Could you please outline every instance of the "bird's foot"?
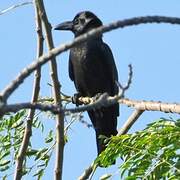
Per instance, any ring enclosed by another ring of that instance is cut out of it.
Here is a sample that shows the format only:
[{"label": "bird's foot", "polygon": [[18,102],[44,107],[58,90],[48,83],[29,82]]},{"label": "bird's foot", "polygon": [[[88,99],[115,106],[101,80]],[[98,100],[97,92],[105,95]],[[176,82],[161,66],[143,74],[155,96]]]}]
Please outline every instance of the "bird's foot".
[{"label": "bird's foot", "polygon": [[75,104],[77,105],[75,106],[77,106],[84,104],[80,101],[79,100],[80,97],[82,96],[81,93],[75,93],[73,97],[72,95],[72,103]]}]

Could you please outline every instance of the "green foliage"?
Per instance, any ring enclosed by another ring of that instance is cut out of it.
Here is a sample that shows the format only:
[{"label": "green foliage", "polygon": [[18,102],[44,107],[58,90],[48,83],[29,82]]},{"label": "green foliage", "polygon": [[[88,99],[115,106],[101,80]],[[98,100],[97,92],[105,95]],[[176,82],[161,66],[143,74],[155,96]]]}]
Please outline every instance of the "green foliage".
[{"label": "green foliage", "polygon": [[148,125],[147,128],[142,131],[139,131],[133,134],[123,135],[116,137],[111,138],[105,151],[99,155],[95,162],[105,167],[110,166],[118,157],[122,158],[123,162],[120,168],[121,179],[131,180],[142,179],[154,180],[155,179],[164,179],[175,180],[180,179],[180,120],[174,121],[165,119],[161,119],[156,122]]},{"label": "green foliage", "polygon": [[[8,176],[12,175],[15,169],[15,161],[16,161],[20,146],[21,146],[23,138],[25,128],[25,124],[27,120],[27,112],[25,109],[14,114],[9,114],[0,119],[0,174],[0,179],[7,179]],[[55,142],[54,143],[53,131],[49,129],[49,132],[45,134],[44,130],[44,126],[42,122],[43,121],[40,121],[38,117],[34,117],[32,126],[33,128],[33,132],[36,131],[43,134],[44,138],[44,145],[43,142],[43,138],[42,141],[42,147],[38,149],[34,149],[32,143],[29,143],[28,149],[26,153],[25,162],[23,168],[23,175],[27,174],[31,172],[34,173],[32,174],[38,178],[36,179],[41,179],[48,164],[54,148]],[[33,171],[36,170],[36,172]]]},{"label": "green foliage", "polygon": [[21,143],[22,142],[23,132],[24,134],[23,120],[25,113],[25,111],[21,111],[13,115],[9,114],[0,120],[0,153],[0,174],[1,174],[10,168],[14,163],[14,161],[12,161],[12,155],[14,156],[13,159],[16,157]]},{"label": "green foliage", "polygon": [[100,180],[107,180],[113,176],[110,174],[106,174],[102,176],[101,175]]},{"label": "green foliage", "polygon": [[[108,146],[106,149],[95,161],[102,166],[107,167],[114,163],[115,160],[120,157],[123,161],[123,162],[119,168],[120,169],[121,179],[129,180],[144,179],[152,180],[157,179],[166,179],[173,180],[180,179],[180,139],[179,141],[180,133],[180,120],[174,121],[165,119],[161,119],[158,121],[148,125],[146,129],[132,134],[123,135],[118,137],[113,137],[110,139],[104,139],[108,142]],[[18,112],[15,114],[9,114],[3,117],[0,121],[0,179],[6,179],[14,172],[15,164],[24,133],[26,120],[27,120],[27,111],[23,110]],[[35,179],[41,179],[47,167],[55,146],[55,140],[53,131],[51,129],[44,131],[45,128],[41,120],[36,116],[33,121],[33,132],[37,131],[42,134],[42,146],[39,148],[34,148],[34,144],[29,143],[28,149],[26,153],[25,164],[24,162],[23,171],[24,175],[27,174],[32,173]],[[110,179],[114,174],[106,174],[100,178],[103,179]],[[67,129],[74,121],[70,121],[67,125]]]}]

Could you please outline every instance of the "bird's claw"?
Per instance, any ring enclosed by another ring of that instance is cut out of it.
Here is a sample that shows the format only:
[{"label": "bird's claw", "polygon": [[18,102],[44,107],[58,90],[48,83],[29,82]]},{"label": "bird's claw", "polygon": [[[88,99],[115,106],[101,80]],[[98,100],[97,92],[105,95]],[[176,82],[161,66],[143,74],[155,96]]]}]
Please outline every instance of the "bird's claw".
[{"label": "bird's claw", "polygon": [[75,93],[73,97],[72,95],[72,103],[75,104],[76,104],[76,106],[82,105],[83,104],[80,100],[79,102],[79,97],[81,97],[81,94],[79,93]]}]

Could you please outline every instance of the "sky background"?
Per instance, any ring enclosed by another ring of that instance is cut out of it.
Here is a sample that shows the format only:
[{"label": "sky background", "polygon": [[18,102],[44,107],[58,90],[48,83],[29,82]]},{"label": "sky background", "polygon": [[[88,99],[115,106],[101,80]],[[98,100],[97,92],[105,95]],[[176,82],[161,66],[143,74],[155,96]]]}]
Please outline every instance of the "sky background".
[{"label": "sky background", "polygon": [[[104,40],[111,48],[114,56],[119,74],[119,78],[120,82],[125,83],[128,75],[128,64],[132,63],[133,69],[133,79],[132,84],[126,95],[127,98],[139,100],[150,100],[168,102],[180,102],[179,68],[180,64],[180,26],[165,24],[146,24],[117,30],[104,34]],[[49,20],[52,26],[67,20],[72,20],[76,13],[83,10],[89,10],[93,12],[106,24],[118,20],[137,16],[154,15],[173,16],[180,17],[180,0],[140,0],[136,1],[128,0],[113,0],[109,1],[101,0],[93,0],[89,1],[79,0],[75,1],[45,0],[44,2]],[[34,60],[36,56],[36,35],[35,26],[34,9],[32,5],[27,5],[0,16],[0,21],[1,25],[0,32],[0,50],[1,54],[0,67],[0,90],[2,90],[20,71]],[[63,180],[77,179],[85,168],[89,166],[96,156],[96,148],[94,130],[86,128],[82,123],[76,122],[70,129],[68,134],[69,140],[65,147]],[[68,51],[58,57],[58,72],[63,92],[69,95],[73,95],[75,91],[73,83],[69,80],[68,73]],[[133,126],[130,132],[141,130],[149,123],[162,117],[169,118],[180,118],[176,115],[154,112],[145,112]],[[33,75],[25,80],[25,82],[11,97],[8,103],[30,101],[33,81]],[[50,83],[49,72],[49,68],[47,64],[42,69],[43,73],[41,88],[41,96],[51,96],[51,90],[47,83]],[[69,32],[63,32],[53,31],[54,42],[56,46],[73,39],[73,34]],[[110,168],[106,169],[99,168],[94,176],[95,180],[106,173],[114,173],[113,180],[119,179],[117,171],[118,164]],[[120,110],[121,114],[118,120],[118,127],[120,128],[134,110],[125,106],[121,106]],[[0,0],[0,11],[13,5],[25,1],[15,0]],[[53,177],[54,158],[53,156],[43,180]],[[35,131],[32,141],[34,147],[40,147],[42,138]],[[42,118],[42,121],[47,125],[46,130],[47,132],[49,127],[54,129],[55,123],[52,119]],[[85,112],[84,119],[90,122],[88,117]],[[28,176],[27,180],[36,179]]]}]

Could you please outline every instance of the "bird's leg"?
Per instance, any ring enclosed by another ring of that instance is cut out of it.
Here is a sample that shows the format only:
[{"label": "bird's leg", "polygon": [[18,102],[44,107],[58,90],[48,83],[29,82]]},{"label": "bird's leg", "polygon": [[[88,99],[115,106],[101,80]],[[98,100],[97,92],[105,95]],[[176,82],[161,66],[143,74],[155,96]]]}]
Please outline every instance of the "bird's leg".
[{"label": "bird's leg", "polygon": [[84,104],[80,101],[79,100],[80,97],[82,96],[80,92],[78,92],[73,95],[75,96],[72,96],[72,102],[74,105],[75,103],[77,107],[78,106]]}]

